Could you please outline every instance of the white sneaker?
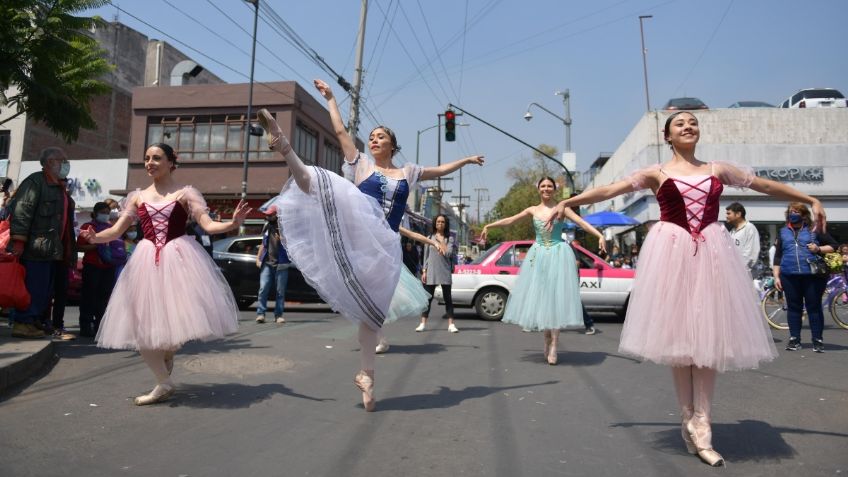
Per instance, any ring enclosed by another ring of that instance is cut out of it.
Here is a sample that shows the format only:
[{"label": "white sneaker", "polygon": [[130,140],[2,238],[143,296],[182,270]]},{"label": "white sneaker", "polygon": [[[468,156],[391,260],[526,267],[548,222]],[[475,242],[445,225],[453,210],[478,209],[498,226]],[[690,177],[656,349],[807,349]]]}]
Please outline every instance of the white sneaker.
[{"label": "white sneaker", "polygon": [[286,321],[284,317],[280,316],[276,318],[275,322],[278,324],[282,324],[286,323]]},{"label": "white sneaker", "polygon": [[448,328],[448,331],[452,333],[458,333],[459,331],[457,327],[452,323],[451,323]]},{"label": "white sneaker", "polygon": [[376,346],[375,350],[376,354],[381,354],[386,353],[389,349],[389,345],[387,341],[382,341]]},{"label": "white sneaker", "polygon": [[587,335],[594,335],[596,332],[596,330],[594,326],[593,326],[586,328],[585,333]]},{"label": "white sneaker", "polygon": [[420,323],[415,329],[416,332],[421,332],[425,330],[425,323]]},{"label": "white sneaker", "polygon": [[264,315],[257,315],[256,320],[255,318],[256,323],[265,323],[266,321]]}]

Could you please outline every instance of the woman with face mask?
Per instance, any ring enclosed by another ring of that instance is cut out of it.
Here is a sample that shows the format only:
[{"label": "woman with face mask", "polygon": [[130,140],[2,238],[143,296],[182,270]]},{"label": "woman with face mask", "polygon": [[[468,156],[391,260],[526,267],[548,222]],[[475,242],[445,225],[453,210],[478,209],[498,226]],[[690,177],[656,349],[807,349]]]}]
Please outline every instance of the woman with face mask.
[{"label": "woman with face mask", "polygon": [[817,261],[822,262],[821,255],[835,251],[838,243],[828,234],[815,229],[810,212],[806,205],[800,202],[791,202],[786,211],[786,226],[779,230],[773,264],[773,272],[776,287],[784,292],[787,305],[787,318],[790,330],[790,337],[785,350],[794,351],[801,349],[800,334],[803,308],[807,310],[812,338],[813,351],[820,353],[824,352],[823,337],[823,319],[822,298],[829,274],[815,274],[811,264]]},{"label": "woman with face mask", "polygon": [[[107,243],[95,245],[88,242],[80,237],[77,242],[78,249],[84,252],[83,264],[79,322],[80,326],[80,336],[87,337],[95,337],[101,321],[116,281],[116,266],[122,266],[126,261],[126,254],[122,240],[114,240]],[[91,230],[98,232],[110,228],[110,206],[104,202],[97,202],[91,214],[92,221],[82,225],[80,231]]]}]

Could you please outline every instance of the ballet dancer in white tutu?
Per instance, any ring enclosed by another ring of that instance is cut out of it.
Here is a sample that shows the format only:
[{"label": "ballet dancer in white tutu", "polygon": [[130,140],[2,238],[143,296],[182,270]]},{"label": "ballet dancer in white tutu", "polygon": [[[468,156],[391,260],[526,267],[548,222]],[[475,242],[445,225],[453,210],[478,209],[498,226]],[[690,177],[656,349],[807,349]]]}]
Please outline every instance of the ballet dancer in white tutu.
[{"label": "ballet dancer in white tutu", "polygon": [[446,175],[468,164],[482,165],[484,156],[472,156],[436,167],[425,168],[412,164],[396,167],[391,159],[399,149],[394,133],[388,127],[378,126],[369,135],[368,145],[372,158],[359,152],[344,127],[339,109],[330,87],[322,80],[315,80],[315,86],[328,103],[332,123],[345,157],[344,172],[346,179],[319,167],[307,167],[295,153],[271,114],[266,110],[260,110],[259,118],[268,135],[269,145],[286,159],[291,175],[276,202],[281,230],[289,256],[306,279],[332,308],[359,324],[361,368],[353,381],[362,392],[363,405],[367,411],[374,411],[376,402],[373,391],[375,354],[382,325],[400,318],[418,316],[426,308],[428,297],[420,281],[403,267],[400,235],[438,246],[444,247],[423,236],[399,227],[408,196],[418,181]]}]

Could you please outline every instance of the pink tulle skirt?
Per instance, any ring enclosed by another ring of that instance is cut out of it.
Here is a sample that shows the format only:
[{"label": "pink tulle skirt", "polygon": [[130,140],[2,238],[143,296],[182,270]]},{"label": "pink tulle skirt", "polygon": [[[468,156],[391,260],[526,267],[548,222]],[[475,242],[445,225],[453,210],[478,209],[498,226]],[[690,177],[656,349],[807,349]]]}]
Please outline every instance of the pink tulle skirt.
[{"label": "pink tulle skirt", "polygon": [[101,323],[96,339],[99,347],[121,349],[176,349],[188,341],[217,339],[238,329],[238,309],[227,282],[205,250],[192,237],[182,236],[169,242],[161,249],[157,266],[155,245],[147,239],[140,242],[120,275]]},{"label": "pink tulle skirt", "polygon": [[666,365],[679,366],[693,365],[722,371],[755,368],[761,363],[774,359],[777,355],[771,334],[761,312],[751,278],[728,233],[722,225],[714,223],[702,230],[702,237],[694,240],[686,230],[670,222],[658,222],[650,230],[640,254],[636,276],[621,336],[619,351],[624,354]]}]

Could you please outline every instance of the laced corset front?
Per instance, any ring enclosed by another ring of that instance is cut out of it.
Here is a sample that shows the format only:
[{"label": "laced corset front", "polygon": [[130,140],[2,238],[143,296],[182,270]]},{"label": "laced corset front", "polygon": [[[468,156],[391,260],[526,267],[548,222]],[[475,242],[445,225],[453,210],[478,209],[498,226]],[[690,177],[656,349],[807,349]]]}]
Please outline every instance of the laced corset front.
[{"label": "laced corset front", "polygon": [[533,219],[533,224],[536,234],[536,243],[545,247],[550,247],[563,242],[562,235],[562,227],[564,222],[560,220],[556,220],[554,223],[551,231],[546,230],[544,221],[535,217]]},{"label": "laced corset front", "polygon": [[705,227],[718,221],[719,207],[719,199],[723,190],[723,185],[714,175],[699,175],[680,178],[670,177],[658,188],[656,196],[660,207],[660,221],[673,223],[685,229],[689,233],[696,245],[695,254],[698,250],[697,244],[705,240],[701,232]]},{"label": "laced corset front", "polygon": [[155,259],[158,266],[161,249],[169,242],[185,234],[185,229],[188,218],[188,213],[182,204],[178,201],[173,201],[166,203],[154,203],[142,202],[138,208],[138,215],[144,238],[154,243],[156,250]]}]

